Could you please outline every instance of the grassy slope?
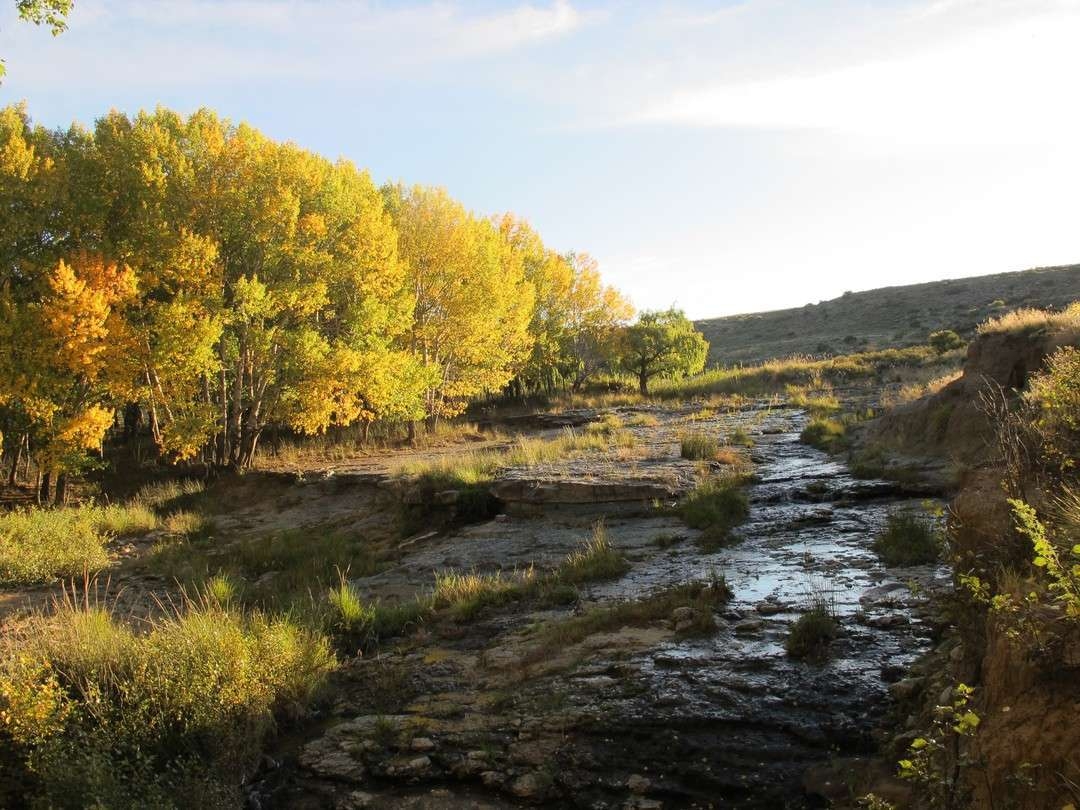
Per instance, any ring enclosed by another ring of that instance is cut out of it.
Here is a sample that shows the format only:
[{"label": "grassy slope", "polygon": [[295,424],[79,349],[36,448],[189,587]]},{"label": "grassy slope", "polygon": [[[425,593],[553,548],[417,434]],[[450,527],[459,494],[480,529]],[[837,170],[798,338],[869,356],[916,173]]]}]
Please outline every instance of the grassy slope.
[{"label": "grassy slope", "polygon": [[872,290],[846,294],[836,299],[793,309],[748,314],[698,321],[696,325],[711,343],[709,363],[747,363],[799,353],[847,353],[858,350],[925,343],[928,333],[948,327],[969,338],[978,324],[989,317],[1020,306],[1059,308],[1080,297],[1080,264]]}]

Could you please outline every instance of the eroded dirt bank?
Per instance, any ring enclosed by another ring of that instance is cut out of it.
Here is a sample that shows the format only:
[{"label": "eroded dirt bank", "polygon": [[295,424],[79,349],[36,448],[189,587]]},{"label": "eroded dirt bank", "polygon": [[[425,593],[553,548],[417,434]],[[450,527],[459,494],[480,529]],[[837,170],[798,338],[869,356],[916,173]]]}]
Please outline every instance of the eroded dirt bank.
[{"label": "eroded dirt bank", "polygon": [[[552,567],[582,542],[597,519],[604,519],[612,542],[632,564],[616,581],[582,586],[580,603],[570,607],[517,603],[491,608],[460,622],[422,628],[404,641],[346,664],[318,730],[280,748],[250,792],[260,807],[505,807],[523,803],[584,807],[804,807],[821,801],[803,790],[808,769],[833,762],[833,771],[855,779],[857,768],[835,767],[836,759],[868,753],[889,707],[888,687],[929,644],[931,633],[917,592],[934,586],[941,574],[930,567],[886,570],[869,548],[889,509],[911,501],[890,482],[856,480],[824,454],[797,442],[805,414],[756,407],[686,423],[686,414],[655,412],[659,425],[635,428],[641,450],[620,464],[591,468],[584,462],[564,462],[506,476],[517,483],[501,492],[548,492],[493,520],[414,543],[397,566],[356,582],[368,599],[399,600],[430,584],[434,570],[487,571]],[[689,427],[723,436],[740,426],[753,437],[756,480],[747,488],[752,510],[736,545],[706,552],[678,517],[639,497],[619,501],[619,487],[667,486],[672,497],[692,479],[693,464],[679,458],[678,434]],[[599,608],[639,602],[690,582],[715,580],[725,578],[733,598],[711,610],[716,629],[710,636],[687,632],[688,607],[661,616],[632,614],[560,635],[558,628]],[[842,628],[823,663],[789,659],[783,645],[791,626],[811,600],[832,602]],[[580,496],[581,484],[592,482],[593,502]],[[877,781],[878,793],[896,788]]]}]

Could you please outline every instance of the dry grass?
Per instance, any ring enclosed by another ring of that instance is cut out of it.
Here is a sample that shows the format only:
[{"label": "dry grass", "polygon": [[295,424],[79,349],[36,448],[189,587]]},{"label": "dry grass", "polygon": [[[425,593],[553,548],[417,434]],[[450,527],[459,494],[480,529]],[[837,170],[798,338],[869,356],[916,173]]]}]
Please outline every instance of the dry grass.
[{"label": "dry grass", "polygon": [[1000,316],[988,320],[977,327],[980,335],[999,333],[1028,333],[1037,331],[1051,333],[1068,333],[1072,335],[1080,335],[1080,301],[1073,303],[1061,312],[1028,308],[1017,309]]},{"label": "dry grass", "polygon": [[914,401],[939,392],[948,385],[962,376],[962,370],[958,369],[945,374],[937,375],[926,381],[912,381],[902,386],[894,393],[887,393],[882,396],[881,403],[882,408],[888,408]]},{"label": "dry grass", "polygon": [[521,437],[505,448],[444,456],[434,460],[422,460],[405,464],[398,470],[401,475],[427,479],[449,488],[460,485],[471,486],[491,481],[500,469],[531,468],[581,454],[631,450],[637,445],[633,434],[610,421],[604,426],[581,434],[567,427],[559,437],[548,439]]}]

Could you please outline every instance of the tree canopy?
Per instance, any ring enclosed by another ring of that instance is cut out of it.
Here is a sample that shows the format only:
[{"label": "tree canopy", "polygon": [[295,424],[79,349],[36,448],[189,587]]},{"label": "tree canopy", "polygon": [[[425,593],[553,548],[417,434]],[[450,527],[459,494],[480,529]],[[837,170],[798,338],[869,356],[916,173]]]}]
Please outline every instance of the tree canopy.
[{"label": "tree canopy", "polygon": [[699,372],[703,369],[709,344],[682,311],[673,308],[662,311],[646,311],[641,313],[637,321],[626,330],[625,345],[622,357],[622,365],[637,377],[641,394],[647,396],[649,381],[657,376],[671,376],[678,377]]},{"label": "tree canopy", "polygon": [[377,188],[367,173],[345,160],[333,161],[202,110],[185,117],[164,108],[131,117],[112,111],[87,128],[50,131],[33,125],[22,105],[0,109],[0,304],[4,344],[15,348],[0,361],[0,427],[7,442],[32,440],[38,454],[56,474],[78,467],[76,456],[98,448],[116,413],[137,403],[164,458],[240,466],[250,465],[264,428],[271,424],[310,434],[356,423],[429,421],[459,413],[471,399],[514,386],[526,392],[586,378],[610,358],[614,338],[633,311],[623,297],[601,282],[595,263],[584,254],[554,253],[527,223],[510,213],[491,218],[474,215],[442,189],[399,185]]}]

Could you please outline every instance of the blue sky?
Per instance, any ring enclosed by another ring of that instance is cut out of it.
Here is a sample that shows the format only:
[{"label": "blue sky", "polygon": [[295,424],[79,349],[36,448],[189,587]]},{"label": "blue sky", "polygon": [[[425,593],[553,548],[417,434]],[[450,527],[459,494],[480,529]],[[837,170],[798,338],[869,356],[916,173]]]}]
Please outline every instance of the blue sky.
[{"label": "blue sky", "polygon": [[92,121],[112,107],[130,112],[162,104],[188,113],[203,105],[334,158],[343,154],[369,169],[375,178],[442,185],[480,214],[512,210],[532,221],[551,247],[592,252],[607,277],[644,309],[678,304],[695,317],[795,306],[858,289],[1080,261],[1080,236],[1074,190],[1080,185],[1080,108],[1075,101],[1080,59],[1080,0],[745,0],[741,2],[402,2],[238,0],[76,0],[69,31],[57,38],[0,13],[0,51],[9,68],[0,92],[4,103],[25,99],[35,120],[52,127]]}]

